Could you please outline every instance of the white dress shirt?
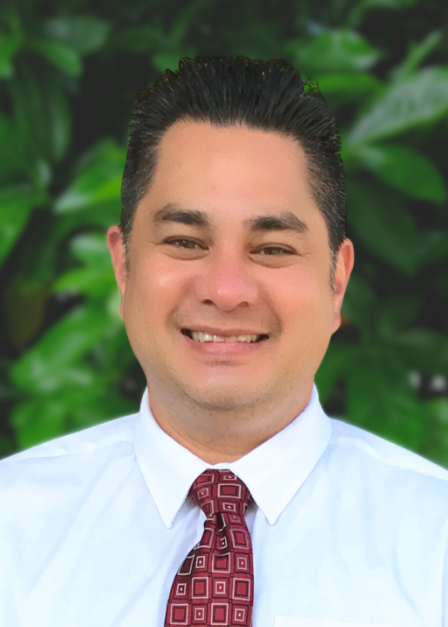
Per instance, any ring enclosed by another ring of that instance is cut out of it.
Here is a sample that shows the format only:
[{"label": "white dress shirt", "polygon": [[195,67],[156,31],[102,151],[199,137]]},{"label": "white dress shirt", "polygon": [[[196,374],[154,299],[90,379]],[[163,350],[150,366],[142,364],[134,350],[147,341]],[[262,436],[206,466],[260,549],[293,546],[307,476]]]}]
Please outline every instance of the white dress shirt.
[{"label": "white dress shirt", "polygon": [[191,484],[207,468],[229,468],[247,485],[255,501],[246,514],[254,551],[254,592],[253,627],[448,627],[448,472],[437,465],[365,431],[324,415],[315,386],[308,406],[288,427],[236,462],[210,466],[173,440],[159,427],[151,413],[146,389],[139,413],[57,439],[0,461],[0,627],[163,627],[167,601],[174,576],[187,554],[202,536],[205,515],[187,496]]}]

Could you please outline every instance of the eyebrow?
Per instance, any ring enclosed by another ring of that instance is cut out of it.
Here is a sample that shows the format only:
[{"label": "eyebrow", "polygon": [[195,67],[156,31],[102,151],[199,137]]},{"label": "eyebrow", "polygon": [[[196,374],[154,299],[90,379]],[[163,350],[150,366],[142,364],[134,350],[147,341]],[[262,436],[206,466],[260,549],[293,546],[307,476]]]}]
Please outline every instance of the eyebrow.
[{"label": "eyebrow", "polygon": [[[302,235],[309,231],[306,223],[301,220],[293,213],[289,211],[285,211],[279,215],[262,215],[247,219],[243,221],[244,227],[251,232],[287,231]],[[207,213],[197,210],[184,209],[173,203],[168,203],[153,214],[153,222],[157,227],[163,223],[178,223],[203,229],[210,228],[212,225]]]}]

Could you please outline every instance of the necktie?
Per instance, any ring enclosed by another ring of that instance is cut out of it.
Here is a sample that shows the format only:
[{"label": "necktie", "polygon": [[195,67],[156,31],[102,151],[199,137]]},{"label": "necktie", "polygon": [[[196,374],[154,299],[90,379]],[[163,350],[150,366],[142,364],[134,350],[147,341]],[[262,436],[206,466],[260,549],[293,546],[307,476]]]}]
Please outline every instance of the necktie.
[{"label": "necktie", "polygon": [[252,544],[244,516],[251,496],[244,483],[229,470],[216,470],[208,469],[197,478],[188,494],[205,513],[204,531],[200,541],[189,553],[176,574],[170,591],[164,627],[189,626],[203,626],[250,627],[252,613],[254,588]]}]

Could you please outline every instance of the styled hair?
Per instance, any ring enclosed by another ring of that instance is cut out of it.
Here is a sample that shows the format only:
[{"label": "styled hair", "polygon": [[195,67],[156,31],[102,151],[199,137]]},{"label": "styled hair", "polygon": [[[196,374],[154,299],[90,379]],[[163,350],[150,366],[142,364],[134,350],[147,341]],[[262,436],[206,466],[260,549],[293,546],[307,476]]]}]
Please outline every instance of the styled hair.
[{"label": "styled hair", "polygon": [[126,266],[128,270],[128,246],[137,205],[147,193],[153,179],[157,162],[157,151],[164,133],[176,122],[183,120],[208,122],[217,127],[229,127],[243,124],[250,128],[275,131],[296,140],[305,152],[311,193],[326,222],[332,256],[331,283],[334,290],[334,273],[338,250],[345,237],[345,190],[343,164],[340,154],[340,139],[335,119],[327,107],[316,83],[302,81],[300,73],[290,64],[278,59],[268,62],[240,56],[234,58],[181,58],[177,72],[168,71],[152,85],[141,91],[134,103],[135,112],[131,116],[128,147],[121,191],[121,226],[126,255]]}]

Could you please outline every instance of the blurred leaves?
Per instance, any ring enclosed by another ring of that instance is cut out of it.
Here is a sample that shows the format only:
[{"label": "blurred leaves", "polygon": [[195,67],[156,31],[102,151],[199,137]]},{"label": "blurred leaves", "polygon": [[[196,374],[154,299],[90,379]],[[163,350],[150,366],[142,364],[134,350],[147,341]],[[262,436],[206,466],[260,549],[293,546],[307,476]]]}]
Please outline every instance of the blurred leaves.
[{"label": "blurred leaves", "polygon": [[83,355],[102,339],[108,326],[109,319],[106,313],[98,309],[81,305],[51,327],[33,347],[28,350],[14,365],[11,371],[11,380],[21,389],[29,392],[54,391],[66,376],[66,367]]},{"label": "blurred leaves", "polygon": [[0,78],[10,78],[13,74],[13,70],[12,59],[19,49],[23,42],[23,35],[20,33],[16,33],[8,36],[0,36]]},{"label": "blurred leaves", "polygon": [[83,263],[84,267],[71,269],[59,277],[52,287],[55,292],[69,292],[104,298],[116,288],[115,277],[111,264],[109,251],[104,233],[86,233],[73,238],[70,243],[70,248],[74,257]]},{"label": "blurred leaves", "polygon": [[[354,242],[357,262],[342,306],[342,326],[333,339],[315,378],[320,398],[328,412],[448,466],[448,406],[446,382],[448,378],[448,283],[446,267],[448,257],[447,162],[445,155],[448,112],[448,65],[446,35],[434,13],[412,0],[362,0],[356,3],[289,3],[274,11],[251,0],[240,6],[239,23],[233,21],[234,5],[195,0],[179,6],[171,2],[134,3],[124,6],[62,1],[49,16],[35,0],[18,5],[8,0],[0,7],[0,313],[3,325],[0,394],[3,422],[0,426],[0,456],[137,410],[145,381],[129,345],[119,311],[120,298],[107,247],[105,229],[120,220],[120,186],[125,162],[128,118],[136,93],[169,69],[177,70],[180,57],[249,55],[255,58],[280,58],[293,63],[303,75],[317,83],[340,128],[346,177],[348,235]],[[430,381],[442,381],[442,391],[434,392]],[[418,25],[426,19],[427,33]]]},{"label": "blurred leaves", "polygon": [[64,43],[58,41],[47,39],[33,39],[27,44],[33,49],[46,58],[53,64],[68,74],[74,76],[79,76],[82,72],[82,63],[78,53]]},{"label": "blurred leaves", "polygon": [[314,78],[323,73],[353,73],[370,68],[379,58],[379,52],[365,39],[359,34],[353,31],[343,30],[330,30],[316,36],[306,45],[300,47],[296,53],[296,64],[306,72],[309,76]]},{"label": "blurred leaves", "polygon": [[70,185],[57,200],[54,206],[56,213],[61,214],[70,212],[90,209],[99,203],[111,202],[114,212],[110,217],[117,216],[116,212],[119,207],[120,192],[125,158],[125,149],[118,147],[114,142],[106,141],[99,144],[90,154],[86,155],[78,168],[78,174]]},{"label": "blurred leaves", "polygon": [[430,67],[418,71],[406,77],[393,82],[386,87],[382,94],[376,97],[366,112],[364,112],[354,125],[346,139],[349,145],[371,142],[395,136],[415,127],[434,124],[448,114],[448,68],[442,67]]},{"label": "blurred leaves", "polygon": [[434,50],[437,47],[443,42],[443,32],[439,30],[431,32],[422,42],[415,44],[411,43],[410,50],[402,65],[400,65],[392,71],[392,78],[395,80],[411,75]]},{"label": "blurred leaves", "polygon": [[3,295],[2,303],[4,320],[10,342],[16,348],[21,348],[34,338],[43,325],[49,296],[49,291],[46,285],[40,285],[31,290],[25,289],[20,279],[20,275],[16,274],[11,277],[6,286]]},{"label": "blurred leaves", "polygon": [[401,198],[391,191],[367,179],[363,181],[351,181],[347,187],[346,201],[347,205],[347,220],[350,230],[353,229],[360,240],[374,255],[400,271],[405,275],[412,276],[416,271],[418,262],[417,249],[418,236],[415,221],[412,214],[407,210]]},{"label": "blurred leaves", "polygon": [[27,184],[21,184],[0,190],[0,266],[21,234],[25,227],[34,206],[42,200],[42,194],[33,190],[31,186]]},{"label": "blurred leaves", "polygon": [[39,397],[17,403],[12,411],[10,418],[10,424],[14,427],[20,448],[25,448],[42,443],[58,436],[64,431],[66,410],[64,399],[50,398],[40,398]]},{"label": "blurred leaves", "polygon": [[407,146],[395,145],[377,145],[360,146],[355,155],[367,168],[373,172],[382,180],[403,193],[412,197],[428,200],[438,204],[443,204],[447,198],[446,188],[442,177],[440,173],[427,157]]},{"label": "blurred leaves", "polygon": [[347,379],[346,398],[348,414],[350,421],[360,427],[369,430],[370,425],[375,424],[380,433],[386,438],[398,444],[416,450],[423,441],[426,432],[422,409],[420,404],[415,397],[412,390],[407,369],[405,365],[392,350],[370,346],[361,348],[351,361]]},{"label": "blurred leaves", "polygon": [[71,50],[79,55],[91,54],[99,49],[105,44],[111,29],[111,25],[108,21],[90,16],[73,16],[69,17],[61,17],[45,20],[42,26],[42,30],[48,37],[60,42],[67,49]]},{"label": "blurred leaves", "polygon": [[43,71],[38,75],[28,65],[22,64],[16,70],[17,79],[9,83],[9,88],[18,134],[27,139],[28,144],[36,156],[41,155],[45,160],[58,161],[63,157],[68,147],[71,136],[71,117],[67,99],[59,82],[54,75],[47,71]]}]

